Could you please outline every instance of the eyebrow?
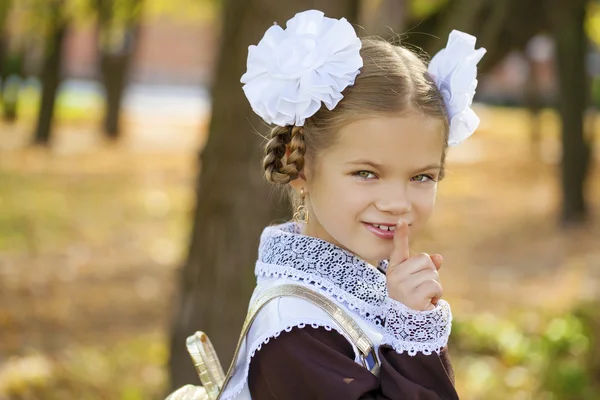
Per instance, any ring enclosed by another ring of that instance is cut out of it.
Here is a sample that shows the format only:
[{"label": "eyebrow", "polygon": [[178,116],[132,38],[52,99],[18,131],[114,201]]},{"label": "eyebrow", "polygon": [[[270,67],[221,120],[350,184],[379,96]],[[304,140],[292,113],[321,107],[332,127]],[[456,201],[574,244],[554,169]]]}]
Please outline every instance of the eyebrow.
[{"label": "eyebrow", "polygon": [[348,163],[350,164],[363,165],[368,165],[376,169],[382,169],[382,165],[376,162],[364,159],[357,159],[359,160],[355,160]]},{"label": "eyebrow", "polygon": [[425,171],[429,170],[436,169],[440,170],[442,168],[440,164],[430,164],[418,170],[421,171]]},{"label": "eyebrow", "polygon": [[[368,165],[376,169],[383,169],[382,165],[376,162],[364,159],[359,159],[349,162],[349,164],[351,164]],[[417,171],[426,171],[435,169],[440,170],[442,169],[441,165],[436,163],[437,164],[432,164],[425,166],[422,168],[417,169]]]}]

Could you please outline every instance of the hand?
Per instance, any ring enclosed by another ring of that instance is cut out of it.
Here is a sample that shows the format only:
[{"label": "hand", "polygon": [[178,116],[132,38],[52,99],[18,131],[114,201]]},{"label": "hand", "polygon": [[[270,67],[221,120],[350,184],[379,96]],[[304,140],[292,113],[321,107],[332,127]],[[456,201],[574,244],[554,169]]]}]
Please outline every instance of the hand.
[{"label": "hand", "polygon": [[443,262],[442,256],[438,254],[430,256],[426,253],[422,253],[416,256],[409,257],[408,224],[403,221],[399,221],[396,227],[393,240],[394,248],[391,255],[386,275],[388,292],[389,297],[402,303],[413,310],[423,311],[433,309],[443,294],[443,289],[440,283],[438,271],[441,267]]}]

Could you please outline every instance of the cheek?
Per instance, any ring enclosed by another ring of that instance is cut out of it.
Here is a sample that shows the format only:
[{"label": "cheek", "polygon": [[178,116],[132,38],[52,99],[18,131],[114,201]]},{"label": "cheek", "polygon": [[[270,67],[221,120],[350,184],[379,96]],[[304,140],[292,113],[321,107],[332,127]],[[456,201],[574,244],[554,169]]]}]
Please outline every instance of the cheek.
[{"label": "cheek", "polygon": [[418,213],[420,218],[424,220],[423,222],[427,220],[433,211],[435,203],[437,190],[437,186],[425,189],[419,189],[415,195],[413,205],[416,209]]},{"label": "cheek", "polygon": [[362,211],[369,203],[373,202],[377,191],[367,185],[362,184],[352,177],[340,175],[330,180],[327,192],[329,198],[325,200],[334,208],[331,212],[338,214],[343,211],[346,214],[350,213],[355,214]]},{"label": "cheek", "polygon": [[312,194],[312,205],[314,210],[319,216],[323,223],[327,223],[333,221],[338,221],[338,224],[343,224],[344,219],[352,218],[364,210],[365,204],[369,202],[369,190],[359,185],[351,178],[343,175],[323,174],[314,180],[310,189]]}]

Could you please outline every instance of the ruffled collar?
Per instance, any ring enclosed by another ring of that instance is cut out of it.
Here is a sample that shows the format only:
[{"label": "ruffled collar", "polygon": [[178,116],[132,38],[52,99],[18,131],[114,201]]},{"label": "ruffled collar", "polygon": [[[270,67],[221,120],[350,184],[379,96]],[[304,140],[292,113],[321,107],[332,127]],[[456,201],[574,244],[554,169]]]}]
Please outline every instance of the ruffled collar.
[{"label": "ruffled collar", "polygon": [[319,288],[346,305],[350,309],[358,313],[364,318],[378,326],[382,325],[384,315],[382,305],[387,296],[386,278],[384,272],[388,264],[384,260],[376,269],[350,252],[324,240],[301,234],[300,226],[292,222],[280,225],[267,227],[262,233],[255,273],[258,280],[272,278],[289,278],[313,285]]}]

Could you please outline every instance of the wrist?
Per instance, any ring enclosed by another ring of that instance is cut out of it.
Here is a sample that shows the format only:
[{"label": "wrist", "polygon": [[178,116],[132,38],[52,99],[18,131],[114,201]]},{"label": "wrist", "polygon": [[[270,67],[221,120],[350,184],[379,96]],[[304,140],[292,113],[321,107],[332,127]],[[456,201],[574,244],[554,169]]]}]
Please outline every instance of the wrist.
[{"label": "wrist", "polygon": [[384,330],[383,344],[388,344],[398,353],[408,352],[412,356],[419,352],[429,355],[434,352],[439,353],[447,344],[451,329],[452,314],[449,304],[443,300],[439,300],[436,305],[429,310],[417,311],[392,298],[387,297],[383,304],[386,314]]}]

